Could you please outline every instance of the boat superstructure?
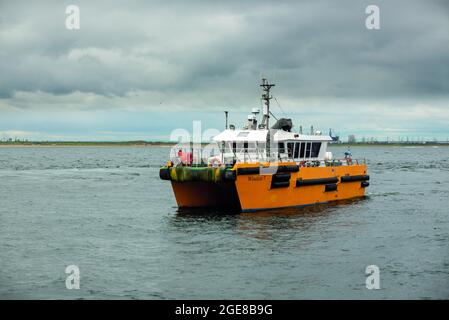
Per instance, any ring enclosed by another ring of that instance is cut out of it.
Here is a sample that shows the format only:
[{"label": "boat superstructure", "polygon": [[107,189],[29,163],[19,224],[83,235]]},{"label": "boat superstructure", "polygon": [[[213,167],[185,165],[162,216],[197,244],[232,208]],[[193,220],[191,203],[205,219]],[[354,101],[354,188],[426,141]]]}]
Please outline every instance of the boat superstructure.
[{"label": "boat superstructure", "polygon": [[334,159],[332,153],[327,151],[328,142],[334,141],[332,137],[313,130],[308,134],[292,131],[293,125],[291,119],[280,118],[270,128],[270,119],[273,115],[270,111],[270,90],[274,85],[263,79],[261,86],[263,90],[262,98],[264,105],[261,123],[257,121],[258,109],[254,107],[246,125],[241,129],[226,125],[226,129],[213,138],[214,152],[207,154],[203,148],[196,150],[190,146],[173,148],[170,161],[160,169],[160,178],[171,181],[178,207],[235,207],[245,212],[287,207],[297,207],[365,196],[365,188],[369,186],[366,161],[353,160],[350,152],[346,152],[344,159]]}]

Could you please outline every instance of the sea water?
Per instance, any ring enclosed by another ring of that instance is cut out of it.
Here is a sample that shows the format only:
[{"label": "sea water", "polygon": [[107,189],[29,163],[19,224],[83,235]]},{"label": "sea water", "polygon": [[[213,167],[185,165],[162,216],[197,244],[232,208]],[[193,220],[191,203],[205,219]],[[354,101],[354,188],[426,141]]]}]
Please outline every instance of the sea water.
[{"label": "sea water", "polygon": [[[367,158],[371,180],[365,199],[302,209],[289,209],[243,214],[210,210],[178,211],[169,181],[159,180],[159,166],[165,162],[169,154],[168,147],[0,147],[0,298],[9,299],[317,299],[449,298],[449,147],[352,147],[353,158]],[[374,264],[379,267],[380,289],[366,289],[366,267]],[[65,267],[75,265],[80,271],[80,289],[67,289]],[[331,147],[335,157],[342,157],[346,148]]]}]

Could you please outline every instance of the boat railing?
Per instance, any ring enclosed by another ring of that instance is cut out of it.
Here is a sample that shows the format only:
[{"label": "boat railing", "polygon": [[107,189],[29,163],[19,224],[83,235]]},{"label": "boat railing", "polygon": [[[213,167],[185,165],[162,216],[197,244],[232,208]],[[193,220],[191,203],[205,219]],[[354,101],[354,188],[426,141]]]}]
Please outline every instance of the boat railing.
[{"label": "boat railing", "polygon": [[[191,158],[187,157],[188,161],[185,160],[186,158],[177,154],[172,152],[170,158],[175,165],[200,166],[207,166],[211,165],[220,166],[232,165],[236,163],[247,163],[251,164],[264,162],[277,163],[294,162],[303,167],[317,167],[340,166],[345,166],[366,164],[366,159],[355,159],[349,158],[324,160],[315,158],[295,158],[288,154],[279,154],[276,149],[271,152],[271,157],[268,157],[265,149],[255,148],[240,149],[235,152],[228,149],[226,153],[210,154],[205,154],[203,148],[192,148],[183,154],[191,154]],[[219,160],[217,161],[211,161],[211,159]]]},{"label": "boat railing", "polygon": [[[312,167],[342,166],[346,166],[366,164],[366,159],[350,159],[352,160],[344,159],[334,159],[330,160],[312,159],[314,158],[308,159],[297,159],[290,157],[285,157],[281,158],[273,158],[268,162],[275,163],[279,163],[294,162],[303,167]],[[237,159],[236,163],[254,163],[267,162],[266,156],[260,158],[254,159],[249,155],[244,157],[241,159]]]},{"label": "boat railing", "polygon": [[[347,165],[345,166],[355,165],[366,164],[366,159],[356,159],[348,158],[325,160],[314,158],[303,158],[301,159],[290,156],[292,155],[280,154],[275,151],[273,151],[269,162],[295,162],[302,166],[336,166]],[[260,149],[256,148],[253,149],[249,148],[248,151],[243,151],[238,153],[234,153],[234,158],[233,156],[234,163],[254,163],[267,162],[268,158],[265,150]]]}]

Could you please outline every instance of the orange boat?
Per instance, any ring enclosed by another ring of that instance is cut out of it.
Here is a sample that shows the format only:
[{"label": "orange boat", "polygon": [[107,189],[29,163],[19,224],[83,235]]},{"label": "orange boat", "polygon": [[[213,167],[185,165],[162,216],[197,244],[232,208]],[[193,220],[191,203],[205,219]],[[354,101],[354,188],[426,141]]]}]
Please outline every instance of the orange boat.
[{"label": "orange boat", "polygon": [[344,159],[333,159],[332,153],[327,151],[328,143],[332,141],[332,137],[313,130],[308,135],[292,131],[293,126],[290,119],[280,118],[270,129],[270,90],[274,85],[263,79],[261,86],[263,90],[262,100],[264,101],[263,115],[260,125],[257,120],[259,109],[253,109],[246,125],[241,130],[231,126],[213,138],[213,144],[217,148],[206,148],[202,150],[196,150],[190,146],[176,146],[170,160],[160,171],[160,179],[170,180],[178,206],[182,208],[205,207],[232,207],[245,212],[290,207],[299,207],[346,199],[364,197],[365,188],[369,186],[366,162],[352,159],[352,155],[347,151]]}]

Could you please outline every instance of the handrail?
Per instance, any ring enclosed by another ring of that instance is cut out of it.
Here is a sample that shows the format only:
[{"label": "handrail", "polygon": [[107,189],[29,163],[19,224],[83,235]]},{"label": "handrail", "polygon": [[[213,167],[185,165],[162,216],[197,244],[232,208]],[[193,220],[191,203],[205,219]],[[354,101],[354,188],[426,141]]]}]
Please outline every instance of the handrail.
[{"label": "handrail", "polygon": [[[282,154],[277,153],[277,151],[272,149],[272,158],[267,157],[265,149],[255,148],[251,148],[236,150],[225,150],[230,152],[216,154],[212,152],[208,155],[205,155],[202,148],[189,148],[184,150],[192,152],[193,158],[192,164],[197,165],[209,165],[208,160],[211,157],[219,157],[221,164],[248,163],[273,162],[295,162],[302,166],[333,166],[366,164],[366,158],[362,159],[336,159],[328,160],[313,158],[303,158],[301,159]],[[182,163],[181,158],[176,153],[171,152],[170,157],[173,163],[187,165]]]}]

